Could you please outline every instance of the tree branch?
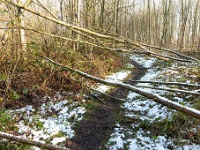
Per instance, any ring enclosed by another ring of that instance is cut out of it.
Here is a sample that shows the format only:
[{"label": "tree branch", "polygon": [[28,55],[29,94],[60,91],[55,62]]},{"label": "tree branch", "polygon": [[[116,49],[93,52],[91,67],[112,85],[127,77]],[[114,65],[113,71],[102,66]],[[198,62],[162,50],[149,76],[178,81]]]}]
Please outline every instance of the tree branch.
[{"label": "tree branch", "polygon": [[146,48],[138,43],[136,43],[130,40],[126,39],[119,38],[103,34],[95,32],[92,31],[81,27],[77,26],[61,21],[54,18],[49,17],[42,14],[38,12],[36,12],[26,7],[15,3],[10,1],[9,2],[4,0],[0,0],[2,2],[7,3],[16,7],[27,11],[31,13],[41,17],[43,18],[54,22],[67,27],[73,29],[86,33],[92,35],[102,38],[108,39],[123,43],[128,43],[135,46],[140,48],[142,49],[146,49]]},{"label": "tree branch", "polygon": [[40,5],[38,6],[40,6],[45,10],[53,17],[56,19],[59,19],[55,16],[57,15],[55,15],[47,8],[38,0],[35,1]]},{"label": "tree branch", "polygon": [[69,150],[69,149],[57,147],[57,146],[46,144],[38,141],[34,141],[19,137],[6,133],[0,131],[0,137],[3,138],[7,139],[8,140],[14,141],[25,144],[32,145],[42,148],[45,148],[51,150]]},{"label": "tree branch", "polygon": [[198,84],[192,84],[177,82],[169,82],[155,81],[147,81],[135,80],[131,80],[132,82],[139,83],[149,83],[163,85],[176,85],[180,86],[195,87],[200,87],[200,85]]},{"label": "tree branch", "polygon": [[[120,38],[104,34],[95,32],[84,28],[67,23],[59,20],[58,19],[49,17],[42,14],[38,12],[36,12],[26,7],[15,3],[10,1],[9,2],[4,0],[0,0],[2,2],[12,5],[16,7],[27,11],[31,13],[41,17],[48,20],[52,21],[56,23],[67,27],[71,30],[72,30],[77,33],[80,34],[80,31],[87,34],[95,36],[99,38],[109,39],[110,40],[125,44],[131,45],[139,48],[144,51],[145,51],[144,53],[151,56],[167,61],[171,59],[173,60],[187,62],[191,62],[191,60],[182,59],[176,58],[169,56],[164,56],[148,50],[147,47],[152,47],[156,48],[158,47],[149,45],[145,44],[141,44],[136,42],[134,42],[132,40],[124,38]],[[191,57],[187,57],[181,54],[178,54],[185,57],[186,58],[190,58],[198,62],[200,61]],[[173,52],[170,50],[166,50],[171,52]],[[89,35],[84,35],[87,36]],[[97,44],[92,44],[95,45]],[[125,50],[128,51],[130,50]],[[79,42],[78,40],[77,42]]]},{"label": "tree branch", "polygon": [[189,91],[177,89],[168,88],[164,88],[149,86],[136,86],[138,87],[147,88],[161,90],[175,92],[177,92],[189,94],[200,96],[200,93],[195,91]]},{"label": "tree branch", "polygon": [[102,83],[106,85],[112,86],[125,88],[129,90],[134,92],[151,99],[163,105],[171,108],[181,112],[185,114],[189,115],[195,118],[200,119],[200,111],[186,106],[184,106],[178,103],[172,101],[166,98],[160,96],[156,94],[151,93],[144,90],[142,90],[134,86],[127,84],[117,82],[102,80],[104,79],[98,78],[96,77],[81,71],[74,69],[71,68],[67,66],[65,66],[54,61],[49,58],[41,56],[40,56],[47,60],[53,64],[60,67],[64,70],[67,70],[75,73],[81,76],[99,83]]},{"label": "tree branch", "polygon": [[189,59],[192,59],[193,61],[200,62],[200,60],[197,59],[189,56],[187,56],[183,54],[179,53],[174,50],[169,49],[156,46],[146,44],[142,43],[139,43],[142,45],[148,47],[157,49],[169,52],[181,57]]}]

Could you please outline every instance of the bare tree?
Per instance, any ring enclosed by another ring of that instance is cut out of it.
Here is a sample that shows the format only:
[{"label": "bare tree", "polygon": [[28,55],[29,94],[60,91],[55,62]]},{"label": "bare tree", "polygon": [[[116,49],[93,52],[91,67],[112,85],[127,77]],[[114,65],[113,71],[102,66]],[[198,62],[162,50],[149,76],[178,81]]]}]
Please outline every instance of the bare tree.
[{"label": "bare tree", "polygon": [[198,22],[200,25],[199,18],[200,20],[199,15],[200,11],[199,10],[199,4],[200,0],[198,0],[196,4],[193,16],[192,21],[193,19],[192,29],[191,44],[191,50],[193,50],[193,48],[195,45],[195,43],[197,39],[195,38],[197,33],[197,28]]},{"label": "bare tree", "polygon": [[[18,20],[19,27],[20,39],[21,43],[22,51],[26,51],[26,43],[27,43],[26,39],[25,30],[23,28],[25,25],[25,20],[23,16],[24,16],[23,11],[22,9],[18,8],[18,14],[17,12],[18,18],[17,16]],[[28,7],[30,5],[31,1],[32,0],[26,0],[24,4],[23,3],[21,0],[17,0],[17,3],[21,5],[25,5],[23,6]]]},{"label": "bare tree", "polygon": [[169,39],[170,23],[171,19],[170,21],[170,11],[172,0],[167,1],[163,0],[162,0],[163,10],[163,28],[161,40],[161,45],[164,46],[168,45],[168,43],[167,43]]},{"label": "bare tree", "polygon": [[104,26],[104,19],[105,5],[105,0],[101,0],[100,2],[101,8],[100,9],[100,13],[99,26],[102,30]]}]

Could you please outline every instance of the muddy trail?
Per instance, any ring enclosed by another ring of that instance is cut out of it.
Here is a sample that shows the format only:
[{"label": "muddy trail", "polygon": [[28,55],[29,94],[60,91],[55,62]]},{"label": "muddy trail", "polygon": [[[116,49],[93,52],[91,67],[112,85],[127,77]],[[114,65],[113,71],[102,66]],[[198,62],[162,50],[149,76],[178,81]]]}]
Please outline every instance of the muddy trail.
[{"label": "muddy trail", "polygon": [[[115,115],[120,113],[120,106],[121,102],[116,100],[107,98],[106,101],[104,98],[104,103],[98,103],[98,104],[93,110],[93,111],[87,113],[87,119],[83,119],[74,129],[76,134],[75,135],[72,139],[66,142],[66,146],[72,150],[97,150],[100,148],[104,149],[103,145],[107,140],[112,132],[115,126],[116,119],[117,119]],[[132,73],[131,77],[127,80],[124,82],[130,84],[132,79],[133,80],[138,80],[145,74],[146,70],[147,69],[140,65],[136,62],[130,59],[130,63],[134,66],[134,71],[132,71]],[[116,98],[122,99],[126,99],[127,96],[129,91],[125,89],[121,88],[119,88],[108,94]]]}]

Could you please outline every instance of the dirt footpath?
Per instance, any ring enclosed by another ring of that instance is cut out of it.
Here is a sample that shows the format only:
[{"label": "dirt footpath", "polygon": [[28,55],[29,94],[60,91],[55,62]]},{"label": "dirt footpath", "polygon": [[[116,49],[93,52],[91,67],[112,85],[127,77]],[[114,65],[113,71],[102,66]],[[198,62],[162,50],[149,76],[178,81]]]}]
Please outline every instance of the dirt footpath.
[{"label": "dirt footpath", "polygon": [[[111,99],[107,99],[103,101],[107,102],[105,103],[99,103],[93,111],[88,113],[87,115],[88,115],[87,119],[83,119],[79,125],[74,128],[76,134],[75,135],[72,139],[66,142],[66,147],[70,148],[72,150],[97,150],[100,148],[104,149],[104,145],[106,141],[107,141],[115,126],[116,119],[115,114],[119,114],[120,110],[120,101],[118,101]],[[132,77],[125,82],[126,83],[131,83],[131,80],[138,80],[145,74],[146,70],[144,67],[131,60],[130,63],[134,65],[134,70],[132,73]],[[127,96],[129,91],[125,89],[119,88],[109,94],[116,98],[125,99]]]}]

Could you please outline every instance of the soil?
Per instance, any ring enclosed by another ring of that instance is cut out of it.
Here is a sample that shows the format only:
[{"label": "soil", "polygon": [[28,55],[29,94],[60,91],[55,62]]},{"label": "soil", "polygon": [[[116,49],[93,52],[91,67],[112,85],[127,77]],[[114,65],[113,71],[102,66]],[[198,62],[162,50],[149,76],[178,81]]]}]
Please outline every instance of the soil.
[{"label": "soil", "polygon": [[[115,123],[117,120],[116,114],[119,114],[120,110],[120,106],[121,102],[113,99],[108,99],[104,100],[107,103],[98,103],[98,105],[92,111],[87,113],[87,119],[83,119],[80,124],[78,124],[75,128],[74,126],[75,133],[76,133],[74,137],[66,142],[66,147],[70,148],[72,150],[90,150],[105,149],[104,145],[107,140],[112,132],[115,126]],[[130,59],[130,63],[132,63],[135,67],[130,78],[131,79],[126,80],[125,83],[131,84],[131,80],[138,80],[145,74],[146,70],[144,67],[135,62],[131,60]],[[117,98],[124,99],[127,97],[129,91],[127,89],[119,88],[109,93],[112,96]]]}]

